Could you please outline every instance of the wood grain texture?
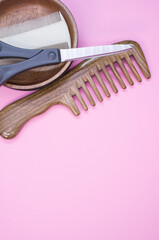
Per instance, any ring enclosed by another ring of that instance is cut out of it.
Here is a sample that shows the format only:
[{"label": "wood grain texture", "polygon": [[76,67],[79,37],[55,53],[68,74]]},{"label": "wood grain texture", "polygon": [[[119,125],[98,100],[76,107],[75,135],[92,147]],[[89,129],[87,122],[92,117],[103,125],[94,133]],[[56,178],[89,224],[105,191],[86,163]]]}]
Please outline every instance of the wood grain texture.
[{"label": "wood grain texture", "polygon": [[[58,0],[35,0],[37,1],[31,0],[0,0],[0,32],[3,27],[3,38],[5,35],[5,28],[7,32],[7,27],[18,24],[35,19],[49,15],[55,12],[60,11],[64,17],[68,26],[71,38],[71,47],[76,49],[78,42],[78,33],[76,24],[74,19],[71,13],[68,9],[63,3]],[[26,71],[17,75],[9,80],[5,85],[6,87],[22,90],[31,90],[40,88],[52,82],[63,74],[68,68],[71,64],[71,62],[66,62],[58,65],[46,66],[41,67]],[[8,34],[6,31],[6,36]]]},{"label": "wood grain texture", "polygon": [[[94,76],[96,76],[106,96],[110,98],[110,94],[106,85],[108,85],[110,85],[115,92],[119,91],[118,90],[114,83],[114,82],[110,75],[106,69],[108,66],[112,68],[111,69],[122,88],[125,89],[126,85],[121,78],[115,66],[115,63],[119,63],[119,66],[123,72],[129,84],[132,86],[133,82],[130,76],[123,63],[123,60],[126,59],[131,69],[138,81],[141,81],[133,63],[131,60],[132,55],[146,78],[150,78],[151,76],[146,60],[142,51],[140,47],[136,42],[130,41],[124,41],[119,44],[133,44],[133,48],[124,52],[120,53],[90,60],[86,60],[78,65],[64,76],[58,80],[38,91],[11,104],[6,107],[0,111],[0,132],[1,136],[7,139],[10,139],[16,136],[25,123],[34,117],[44,112],[51,107],[56,104],[62,104],[69,108],[75,116],[81,114],[76,104],[73,99],[73,96],[76,95],[82,106],[84,110],[87,110],[88,108],[78,89],[82,88],[90,102],[94,107],[95,102],[88,89],[85,83],[89,82],[92,88],[100,101],[104,100],[103,99],[92,78]],[[106,73],[107,80],[106,84],[102,79],[98,71],[102,71]]]}]

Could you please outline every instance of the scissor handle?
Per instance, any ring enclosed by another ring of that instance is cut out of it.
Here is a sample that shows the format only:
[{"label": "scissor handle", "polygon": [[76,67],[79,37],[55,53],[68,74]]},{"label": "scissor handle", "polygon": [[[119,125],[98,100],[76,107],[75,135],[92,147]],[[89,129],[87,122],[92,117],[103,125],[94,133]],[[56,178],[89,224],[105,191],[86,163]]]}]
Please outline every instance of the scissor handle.
[{"label": "scissor handle", "polygon": [[22,58],[27,59],[31,58],[41,52],[42,50],[29,49],[19,48],[5,43],[1,41],[0,42],[0,59],[13,58]]},{"label": "scissor handle", "polygon": [[[52,65],[61,63],[61,57],[60,50],[58,49],[48,49],[39,51],[41,52],[31,58],[18,63],[7,65],[1,65],[0,68],[0,86],[2,85],[12,77],[24,71],[34,68],[47,65]],[[15,58],[15,55],[14,56]]]}]

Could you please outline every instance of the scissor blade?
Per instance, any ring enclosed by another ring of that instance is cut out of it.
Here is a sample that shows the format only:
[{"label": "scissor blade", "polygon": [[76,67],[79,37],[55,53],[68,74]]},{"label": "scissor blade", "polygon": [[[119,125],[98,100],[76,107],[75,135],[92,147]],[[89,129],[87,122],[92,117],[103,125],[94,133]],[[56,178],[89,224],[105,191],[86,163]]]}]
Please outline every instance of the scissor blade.
[{"label": "scissor blade", "polygon": [[99,57],[104,56],[115,53],[120,52],[127,50],[132,49],[132,45],[128,44],[117,44],[115,45],[108,45],[104,46],[90,47],[80,48],[64,49],[60,50],[61,54],[61,62],[77,60],[82,59],[90,58],[95,57]]}]

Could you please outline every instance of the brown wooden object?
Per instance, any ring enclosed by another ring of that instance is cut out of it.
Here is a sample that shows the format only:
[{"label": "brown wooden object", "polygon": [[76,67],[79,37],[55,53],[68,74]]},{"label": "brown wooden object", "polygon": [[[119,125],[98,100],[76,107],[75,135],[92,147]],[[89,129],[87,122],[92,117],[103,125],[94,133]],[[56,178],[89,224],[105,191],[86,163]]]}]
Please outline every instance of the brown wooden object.
[{"label": "brown wooden object", "polygon": [[[77,48],[78,38],[77,27],[74,19],[71,13],[63,3],[58,0],[4,0],[0,0],[0,32],[3,27],[3,35],[5,35],[4,29],[9,26],[45,16],[57,11],[60,11],[64,17],[67,23],[70,32],[72,48]],[[72,62],[67,62],[54,66],[46,66],[30,70],[22,73],[9,80],[5,85],[11,88],[23,90],[28,90],[37,89],[46,85],[50,83],[56,79],[60,76],[67,70],[71,63]],[[7,31],[6,34],[7,36]]]},{"label": "brown wooden object", "polygon": [[[111,69],[122,88],[125,90],[126,86],[124,82],[116,68],[114,63],[117,63],[125,76],[129,84],[132,85],[134,84],[128,71],[123,62],[124,58],[129,67],[136,78],[139,82],[142,81],[140,76],[131,59],[132,55],[146,78],[150,78],[150,72],[146,60],[142,51],[140,47],[136,42],[128,41],[124,41],[119,44],[133,44],[133,49],[120,53],[99,58],[84,61],[78,65],[64,76],[63,77],[40,90],[9,105],[0,111],[0,133],[3,138],[9,139],[15,137],[26,122],[32,118],[44,112],[51,107],[56,104],[62,104],[68,107],[76,116],[80,114],[80,112],[77,106],[74,101],[73,96],[76,95],[85,111],[88,109],[86,104],[79,91],[80,88],[82,88],[90,102],[94,107],[95,103],[85,83],[89,82],[95,93],[100,101],[104,100],[103,99],[92,78],[95,75],[100,84],[106,96],[110,98],[110,94],[106,85],[110,85],[114,92],[117,94],[118,90],[112,78],[107,70],[108,65]],[[102,71],[106,77],[108,83],[105,83],[98,72]]]}]

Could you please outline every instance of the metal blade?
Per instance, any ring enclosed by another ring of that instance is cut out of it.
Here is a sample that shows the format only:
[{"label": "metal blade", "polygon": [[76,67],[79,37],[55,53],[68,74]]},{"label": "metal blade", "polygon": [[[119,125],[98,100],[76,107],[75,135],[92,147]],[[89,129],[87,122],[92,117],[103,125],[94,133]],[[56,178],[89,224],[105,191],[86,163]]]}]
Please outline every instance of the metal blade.
[{"label": "metal blade", "polygon": [[64,49],[60,50],[61,54],[61,62],[70,61],[81,59],[83,59],[95,57],[99,57],[104,56],[115,53],[120,52],[127,50],[132,49],[132,45],[130,44],[117,44],[115,45],[108,45],[104,46],[90,47],[80,48]]}]

